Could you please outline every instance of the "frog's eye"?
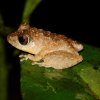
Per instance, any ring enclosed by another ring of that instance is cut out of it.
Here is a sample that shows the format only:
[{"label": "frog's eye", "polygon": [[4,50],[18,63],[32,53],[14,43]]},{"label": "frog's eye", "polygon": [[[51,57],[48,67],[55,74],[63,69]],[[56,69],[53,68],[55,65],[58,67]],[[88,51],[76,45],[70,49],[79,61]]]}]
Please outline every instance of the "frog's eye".
[{"label": "frog's eye", "polygon": [[28,35],[24,34],[26,35],[19,36],[18,39],[20,43],[20,44],[25,45],[28,43],[29,43],[29,39]]}]

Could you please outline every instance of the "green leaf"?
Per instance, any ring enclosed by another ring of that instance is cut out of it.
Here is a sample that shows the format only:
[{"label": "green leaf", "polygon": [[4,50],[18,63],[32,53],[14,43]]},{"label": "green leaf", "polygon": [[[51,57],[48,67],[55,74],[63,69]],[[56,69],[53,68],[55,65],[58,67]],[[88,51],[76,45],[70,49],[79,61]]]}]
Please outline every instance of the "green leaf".
[{"label": "green leaf", "polygon": [[9,65],[6,59],[7,54],[6,56],[6,50],[4,49],[6,49],[5,45],[6,47],[6,42],[5,41],[7,34],[11,32],[13,29],[9,27],[6,27],[4,24],[3,19],[1,15],[0,13],[0,100],[7,100],[8,94],[8,81],[9,69]]},{"label": "green leaf", "polygon": [[81,53],[81,54],[84,58],[83,62],[74,66],[71,68],[61,70],[57,70],[52,68],[39,67],[38,65],[31,65],[31,61],[23,61],[21,64],[22,69],[21,76],[21,88],[23,99],[24,100],[62,100],[96,100],[100,98],[100,48],[98,48],[84,44],[84,49]]},{"label": "green leaf", "polygon": [[[84,61],[82,66],[80,70],[80,71],[77,72],[78,74],[82,79],[88,86],[88,87],[94,95],[98,98],[100,98],[100,48],[98,48],[91,46],[85,45],[85,49],[86,48],[83,53],[84,59],[86,61]],[[77,68],[74,70],[78,70],[78,66]]]},{"label": "green leaf", "polygon": [[[6,100],[7,98],[7,76],[8,72],[7,69],[8,69],[5,62],[5,55],[4,42],[2,38],[0,36],[0,100]],[[3,45],[2,46],[2,44],[3,44]]]},{"label": "green leaf", "polygon": [[42,0],[26,0],[24,9],[22,19],[23,22],[29,22],[29,19],[31,14],[35,9],[40,2]]}]

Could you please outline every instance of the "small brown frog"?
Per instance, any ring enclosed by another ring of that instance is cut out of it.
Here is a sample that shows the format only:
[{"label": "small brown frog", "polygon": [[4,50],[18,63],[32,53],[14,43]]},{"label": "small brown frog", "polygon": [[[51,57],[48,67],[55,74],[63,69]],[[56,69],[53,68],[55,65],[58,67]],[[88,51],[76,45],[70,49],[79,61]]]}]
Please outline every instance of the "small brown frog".
[{"label": "small brown frog", "polygon": [[16,32],[12,33],[9,35],[7,37],[8,42],[15,47],[20,50],[27,52],[28,54],[18,56],[21,58],[21,61],[29,59],[32,60],[33,63],[31,64],[37,64],[37,63],[41,66],[48,67],[52,67],[56,69],[62,69],[72,67],[72,66],[77,64],[83,60],[82,56],[77,53],[83,49],[83,45],[63,35],[58,34],[54,33],[49,32],[51,31],[46,31],[42,29],[38,29],[34,27],[30,27],[30,25],[25,23],[24,23],[22,24],[21,24]]}]

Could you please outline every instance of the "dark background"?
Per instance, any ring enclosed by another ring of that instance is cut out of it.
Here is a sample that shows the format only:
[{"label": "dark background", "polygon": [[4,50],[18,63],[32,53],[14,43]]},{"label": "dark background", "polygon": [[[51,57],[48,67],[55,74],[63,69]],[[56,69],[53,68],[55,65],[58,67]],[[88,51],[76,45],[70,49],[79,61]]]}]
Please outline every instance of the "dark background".
[{"label": "dark background", "polygon": [[[30,25],[38,28],[42,28],[49,31],[58,33],[59,34],[64,34],[69,37],[87,44],[93,45],[99,47],[100,47],[100,45],[99,40],[100,42],[99,35],[100,34],[99,27],[99,7],[98,5],[99,3],[93,1],[89,2],[82,1],[80,2],[74,1],[60,0],[41,0],[41,2],[35,10],[30,17]],[[25,0],[0,0],[0,13],[2,14],[4,22],[5,25],[9,27],[16,28],[21,24],[22,18],[22,14],[24,6]],[[17,66],[20,66],[17,58],[13,57],[13,55],[11,55],[14,50],[15,49],[7,44],[7,58],[8,62],[12,64],[12,68],[9,75],[8,82],[8,100],[19,100],[21,99],[20,88],[20,67]]]},{"label": "dark background", "polygon": [[[99,7],[98,2],[94,2],[78,1],[69,1],[71,2],[64,0],[41,0],[41,2],[32,14],[30,18],[30,23],[31,25],[39,28],[43,28],[43,29],[62,34],[64,34],[67,36],[74,38],[83,42],[86,43],[97,46],[100,46],[99,39]],[[6,25],[12,27],[18,27],[22,20],[22,14],[24,6],[25,0],[1,0],[0,5],[0,12],[2,13],[5,24]]]}]

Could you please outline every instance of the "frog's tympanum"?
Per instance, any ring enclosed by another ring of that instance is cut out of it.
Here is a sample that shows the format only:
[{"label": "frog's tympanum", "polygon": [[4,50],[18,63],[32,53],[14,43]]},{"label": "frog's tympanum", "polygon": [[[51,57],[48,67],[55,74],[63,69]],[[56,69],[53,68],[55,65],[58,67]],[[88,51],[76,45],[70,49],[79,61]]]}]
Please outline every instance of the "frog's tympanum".
[{"label": "frog's tympanum", "polygon": [[56,69],[62,69],[72,67],[72,66],[77,64],[83,60],[82,56],[77,53],[83,49],[83,45],[63,35],[58,34],[54,33],[49,32],[51,31],[46,31],[42,29],[38,29],[34,27],[30,27],[30,25],[25,23],[24,23],[20,25],[17,31],[14,32],[7,36],[7,39],[10,44],[20,50],[21,50],[28,53],[24,55],[20,55],[21,61],[29,59],[32,60],[32,64],[39,64],[41,66],[48,67],[52,67]]}]

